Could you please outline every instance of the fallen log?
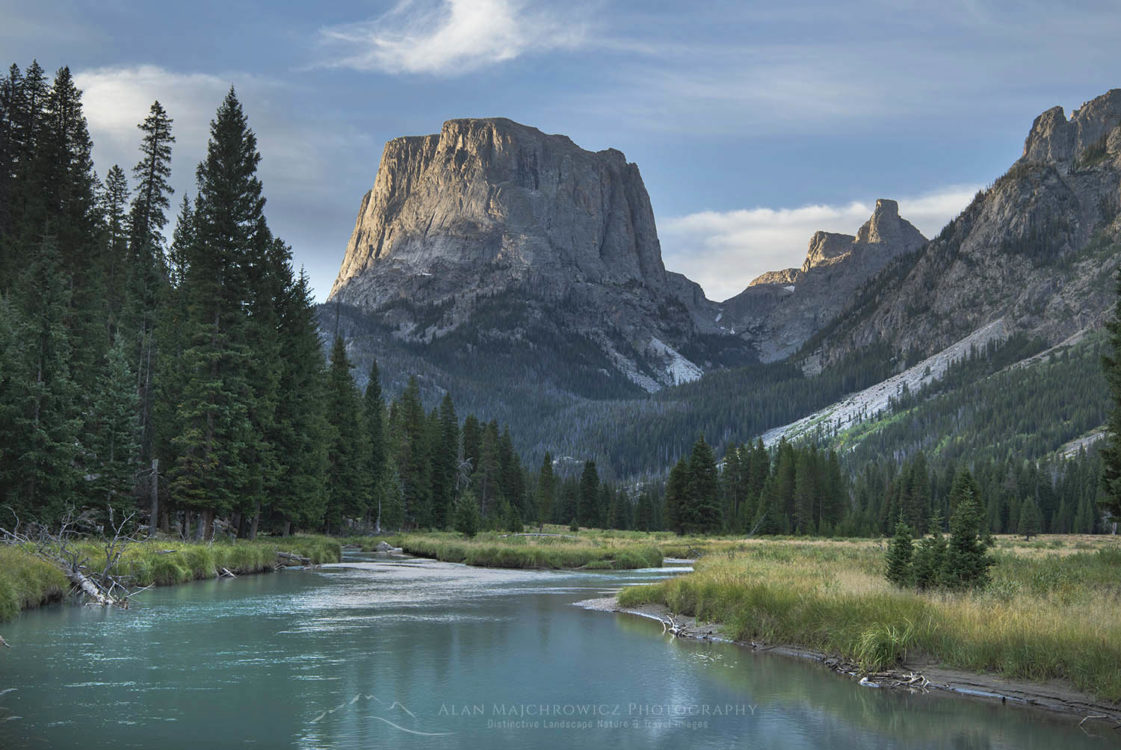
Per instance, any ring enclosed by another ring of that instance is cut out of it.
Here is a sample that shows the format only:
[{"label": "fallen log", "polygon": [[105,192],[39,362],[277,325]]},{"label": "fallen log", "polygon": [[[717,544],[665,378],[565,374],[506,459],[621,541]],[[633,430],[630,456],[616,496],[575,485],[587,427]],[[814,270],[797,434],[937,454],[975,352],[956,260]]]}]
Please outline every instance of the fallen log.
[{"label": "fallen log", "polygon": [[305,557],[288,552],[278,551],[276,556],[282,561],[291,561],[291,564],[310,566],[312,563],[310,558]]},{"label": "fallen log", "polygon": [[77,569],[72,568],[64,571],[71,583],[83,593],[99,604],[106,606],[112,605],[117,606],[121,603],[104,592],[92,581]]},{"label": "fallen log", "polygon": [[11,648],[11,647],[1,635],[0,637],[0,646],[7,648]]}]

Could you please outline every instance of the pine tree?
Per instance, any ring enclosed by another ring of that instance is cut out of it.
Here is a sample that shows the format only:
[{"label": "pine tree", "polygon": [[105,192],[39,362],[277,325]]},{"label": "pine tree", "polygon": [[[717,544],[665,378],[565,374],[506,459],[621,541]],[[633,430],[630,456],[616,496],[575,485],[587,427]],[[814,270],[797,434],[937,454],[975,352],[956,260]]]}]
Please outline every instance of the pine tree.
[{"label": "pine tree", "polygon": [[546,450],[538,476],[537,487],[537,510],[539,526],[539,531],[543,530],[543,525],[552,518],[556,487],[556,480],[553,468],[553,460],[551,454]]},{"label": "pine tree", "polygon": [[1028,498],[1021,504],[1017,527],[1017,533],[1023,535],[1026,540],[1030,540],[1031,536],[1039,534],[1041,529],[1041,520],[1039,507],[1033,498]]},{"label": "pine tree", "polygon": [[[1110,409],[1106,424],[1106,441],[1101,449],[1102,463],[1102,481],[1103,491],[1099,498],[1100,507],[1114,520],[1121,519],[1121,304],[1117,304],[1106,326],[1109,336],[1110,354],[1102,356],[1102,364],[1110,396]],[[1117,297],[1121,300],[1121,271],[1118,271],[1116,285]],[[1081,525],[1085,526],[1085,520],[1080,512]]]},{"label": "pine tree", "polygon": [[177,458],[172,491],[183,504],[202,513],[202,536],[211,538],[214,515],[233,510],[251,482],[246,462],[247,447],[256,439],[250,413],[254,392],[250,379],[250,346],[245,308],[249,300],[246,272],[255,249],[267,240],[263,218],[264,200],[256,170],[261,154],[232,87],[212,121],[207,156],[197,169],[198,195],[194,206],[193,241],[186,251],[186,268],[181,290],[186,307],[185,330],[188,341],[181,362],[186,374],[178,411]]},{"label": "pine tree", "polygon": [[5,414],[0,439],[5,455],[1,478],[6,489],[6,502],[25,519],[51,524],[70,506],[76,504],[79,481],[78,464],[81,418],[77,408],[79,388],[70,375],[71,342],[66,320],[69,299],[68,282],[60,268],[60,257],[52,241],[47,239],[21,276],[17,306],[7,314],[7,355],[9,371],[0,375],[4,380],[3,409]]},{"label": "pine tree", "polygon": [[[133,169],[136,191],[129,213],[129,235],[124,307],[122,325],[131,342],[137,377],[141,431],[141,460],[146,463],[155,457],[156,371],[160,361],[156,328],[161,319],[160,305],[168,295],[168,271],[164,260],[162,232],[167,222],[165,212],[170,206],[171,145],[175,139],[171,132],[172,121],[157,100],[151,107],[149,115],[138,127],[142,133],[140,160]],[[194,220],[189,203],[185,200],[177,229],[192,230]],[[184,242],[181,238],[179,251],[190,253],[194,241]],[[257,163],[250,157],[240,169]],[[255,218],[251,216],[241,220],[247,224]],[[252,193],[252,183],[242,185]],[[218,190],[215,185],[208,191],[217,194]],[[215,173],[209,178],[216,181],[220,177]],[[174,338],[177,332],[168,332]]]},{"label": "pine tree", "polygon": [[398,447],[397,464],[402,482],[405,504],[405,521],[407,525],[424,528],[432,524],[431,498],[431,462],[426,413],[420,399],[419,384],[415,377],[411,377],[399,400],[401,423],[401,433]]},{"label": "pine tree", "polygon": [[687,533],[718,533],[722,527],[721,506],[719,496],[719,482],[713,452],[702,436],[694,444],[689,460],[688,479],[686,494],[686,511],[682,526]]},{"label": "pine tree", "polygon": [[684,456],[672,468],[667,479],[664,503],[664,516],[666,528],[680,535],[684,533],[686,520],[686,505],[688,501],[689,466]]},{"label": "pine tree", "polygon": [[336,336],[331,352],[326,384],[325,406],[328,429],[327,448],[328,465],[326,491],[327,498],[326,523],[328,531],[340,531],[345,519],[361,517],[365,513],[368,491],[368,474],[366,466],[369,452],[366,443],[367,432],[362,420],[361,399],[351,374],[351,366],[342,337]]},{"label": "pine tree", "polygon": [[889,545],[886,556],[886,577],[888,581],[899,587],[911,586],[914,581],[914,572],[912,566],[913,547],[912,540],[912,530],[902,519],[902,514],[896,526],[894,537]]},{"label": "pine tree", "polygon": [[579,501],[577,519],[580,525],[587,527],[598,527],[602,525],[599,509],[599,488],[600,482],[595,462],[590,460],[585,462],[580,481]]},{"label": "pine tree", "polygon": [[385,405],[377,362],[373,359],[364,396],[364,408],[365,422],[368,433],[369,456],[367,462],[367,471],[369,475],[372,492],[370,500],[370,511],[374,516],[375,531],[380,532],[381,516],[381,506],[384,501],[382,493],[387,457],[385,414]]},{"label": "pine tree", "polygon": [[477,534],[480,524],[480,519],[478,503],[473,493],[469,490],[461,494],[455,504],[453,516],[453,523],[455,530],[469,538]]},{"label": "pine tree", "polygon": [[977,486],[969,471],[962,470],[956,479],[950,496],[954,509],[950,523],[951,536],[945,557],[943,581],[950,588],[971,588],[985,586],[989,579],[988,569],[995,561],[987,555],[978,495],[972,490]]},{"label": "pine tree", "polygon": [[913,558],[914,582],[921,591],[941,585],[947,548],[946,541],[942,534],[942,518],[936,514],[931,520],[931,529],[932,535],[922,538],[915,550]]},{"label": "pine tree", "polygon": [[286,395],[277,402],[275,448],[283,460],[282,472],[272,488],[271,511],[280,518],[285,533],[289,532],[292,525],[313,529],[321,528],[326,510],[327,437],[329,433],[325,415],[325,378],[320,336],[316,319],[315,305],[308,277],[302,271],[284,294],[279,315],[279,335],[283,353],[279,392]]},{"label": "pine tree", "polygon": [[129,196],[127,182],[124,171],[115,164],[108,172],[101,192],[99,209],[103,224],[103,235],[102,267],[98,272],[104,277],[104,296],[106,335],[107,340],[114,341],[123,312],[128,258],[128,219],[126,211]]},{"label": "pine tree", "polygon": [[93,415],[91,422],[94,431],[89,437],[87,464],[89,476],[94,477],[86,491],[97,506],[111,513],[113,518],[121,520],[136,506],[133,492],[139,467],[139,436],[135,382],[129,363],[129,355],[122,341],[118,340],[108,352],[108,361],[92,405]]},{"label": "pine tree", "polygon": [[436,528],[446,528],[450,525],[455,497],[459,463],[460,436],[458,419],[450,394],[445,394],[439,407],[437,431],[432,440],[432,512],[431,525]]}]

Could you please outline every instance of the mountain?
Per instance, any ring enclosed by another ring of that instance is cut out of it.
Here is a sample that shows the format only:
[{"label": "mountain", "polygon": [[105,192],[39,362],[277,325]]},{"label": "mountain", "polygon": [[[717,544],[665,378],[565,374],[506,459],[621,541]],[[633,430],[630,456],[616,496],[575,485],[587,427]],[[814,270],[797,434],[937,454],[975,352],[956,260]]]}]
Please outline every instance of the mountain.
[{"label": "mountain", "polygon": [[756,347],[763,362],[784,359],[798,351],[805,341],[831,322],[851,304],[858,290],[896,258],[915,252],[928,242],[914,226],[900,216],[896,200],[879,199],[873,214],[854,236],[819,231],[811,238],[807,255],[801,267],[768,272],[753,280],[743,292],[723,303],[721,324],[731,326]]},{"label": "mountain", "polygon": [[1086,393],[1100,390],[1100,328],[1116,301],[1115,279],[1121,259],[1121,91],[1110,91],[1067,116],[1057,107],[1035,119],[1020,159],[929,242],[885,198],[855,235],[816,233],[801,267],[765,273],[729,301],[711,302],[694,282],[663,267],[652,213],[637,168],[616,151],[586,152],[568,140],[504,120],[453,120],[437,135],[390,141],[360,215],[330,302],[320,310],[323,328],[343,332],[361,369],[375,356],[392,392],[415,374],[429,403],[447,389],[465,410],[510,423],[524,454],[595,458],[604,473],[624,476],[665,471],[702,432],[718,450],[777,429],[842,446],[845,456],[906,456],[921,448],[933,462],[967,460],[970,455],[1041,457],[1092,441],[1103,418],[1103,401]]},{"label": "mountain", "polygon": [[501,118],[448,120],[437,135],[397,138],[386,145],[372,190],[365,195],[329,303],[344,307],[366,334],[417,353],[455,377],[485,369],[489,381],[533,381],[591,397],[649,392],[698,378],[705,369],[752,359],[751,344],[725,336],[714,321],[717,312],[695,283],[664,269],[653,214],[638,168],[615,149],[586,152],[565,136],[553,135]]},{"label": "mountain", "polygon": [[1061,107],[1051,108],[1035,119],[1020,157],[1005,174],[985,190],[920,253],[893,264],[834,325],[814,342],[813,355],[826,367],[863,348],[886,343],[894,352],[927,356],[1000,319],[1008,334],[1024,332],[1053,345],[1084,329],[1099,326],[1116,299],[1114,280],[1121,257],[1117,251],[1121,228],[1121,91],[1117,88],[1083,105],[1067,119]]}]

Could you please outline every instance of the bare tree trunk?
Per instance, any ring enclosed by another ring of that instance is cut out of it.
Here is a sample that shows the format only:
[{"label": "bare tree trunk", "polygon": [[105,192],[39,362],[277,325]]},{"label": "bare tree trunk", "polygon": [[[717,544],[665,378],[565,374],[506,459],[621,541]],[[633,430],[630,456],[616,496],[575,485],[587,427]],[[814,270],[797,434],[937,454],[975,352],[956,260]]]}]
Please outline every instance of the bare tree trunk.
[{"label": "bare tree trunk", "polygon": [[209,542],[213,540],[214,527],[214,512],[212,509],[208,509],[202,512],[202,521],[201,525],[204,530],[202,538],[206,541]]},{"label": "bare tree trunk", "polygon": [[286,520],[284,525],[283,536],[287,537],[291,535],[292,523],[290,520]]},{"label": "bare tree trunk", "polygon": [[251,541],[256,539],[259,525],[261,510],[259,499],[255,504],[254,512],[250,524],[248,537]]}]

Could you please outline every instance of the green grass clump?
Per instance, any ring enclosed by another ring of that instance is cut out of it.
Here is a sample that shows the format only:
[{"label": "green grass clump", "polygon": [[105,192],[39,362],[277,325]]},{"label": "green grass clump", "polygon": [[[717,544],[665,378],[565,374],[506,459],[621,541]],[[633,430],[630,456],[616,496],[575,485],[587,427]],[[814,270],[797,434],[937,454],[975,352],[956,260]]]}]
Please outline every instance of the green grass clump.
[{"label": "green grass clump", "polygon": [[60,599],[69,586],[69,582],[59,569],[36,556],[29,550],[13,546],[0,547],[0,621],[11,619],[23,609],[36,607],[48,602]]},{"label": "green grass clump", "polygon": [[873,672],[901,663],[909,656],[922,655],[954,668],[1031,680],[1066,679],[1079,689],[1106,701],[1121,701],[1121,558],[1117,539],[1081,537],[1053,537],[1044,544],[1026,546],[1002,539],[990,587],[976,592],[920,592],[895,588],[882,579],[883,554],[880,542],[853,544],[820,540],[752,541],[730,555],[711,555],[698,561],[694,573],[652,585],[623,589],[618,598],[623,607],[657,602],[675,612],[722,624],[733,639],[800,646],[840,656]]},{"label": "green grass clump", "polygon": [[487,531],[469,539],[453,533],[408,534],[399,541],[405,552],[419,556],[483,567],[543,569],[631,569],[661,566],[663,558],[661,550],[642,536],[622,537],[593,534],[546,536],[516,536]]}]

